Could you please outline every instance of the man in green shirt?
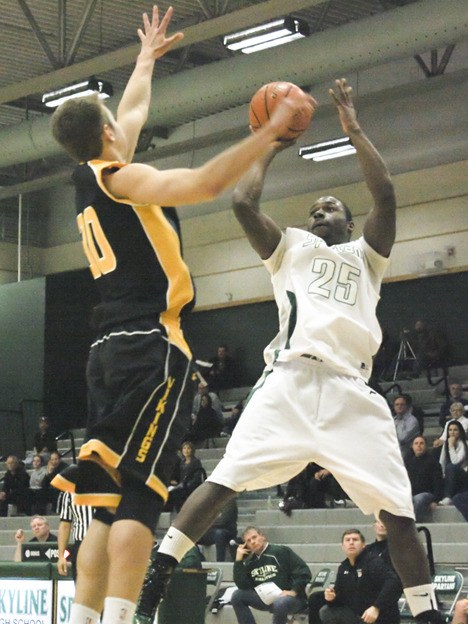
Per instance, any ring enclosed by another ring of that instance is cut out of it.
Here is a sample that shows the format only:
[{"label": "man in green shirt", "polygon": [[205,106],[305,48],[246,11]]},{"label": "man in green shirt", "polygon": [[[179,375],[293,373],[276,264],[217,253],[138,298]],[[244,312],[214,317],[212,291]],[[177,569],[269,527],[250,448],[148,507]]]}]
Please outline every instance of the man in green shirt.
[{"label": "man in green shirt", "polygon": [[238,588],[231,597],[231,603],[234,609],[239,624],[255,624],[255,620],[252,614],[250,607],[263,611],[270,611],[273,615],[272,624],[286,624],[287,615],[303,610],[307,605],[305,591],[306,585],[311,579],[311,573],[306,563],[287,546],[269,543],[266,537],[260,529],[250,526],[243,533],[243,542],[237,549],[233,575],[234,581]]}]

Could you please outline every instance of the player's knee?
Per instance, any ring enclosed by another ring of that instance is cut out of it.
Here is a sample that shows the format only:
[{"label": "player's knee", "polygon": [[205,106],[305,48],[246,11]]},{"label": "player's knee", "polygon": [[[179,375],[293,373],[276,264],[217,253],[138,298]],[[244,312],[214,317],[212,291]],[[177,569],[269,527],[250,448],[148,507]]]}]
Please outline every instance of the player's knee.
[{"label": "player's knee", "polygon": [[121,491],[122,497],[115,515],[115,521],[120,520],[134,520],[139,522],[148,527],[151,532],[154,533],[160,515],[164,506],[164,501],[162,497],[148,487],[141,481],[131,476],[122,474],[122,480]]}]

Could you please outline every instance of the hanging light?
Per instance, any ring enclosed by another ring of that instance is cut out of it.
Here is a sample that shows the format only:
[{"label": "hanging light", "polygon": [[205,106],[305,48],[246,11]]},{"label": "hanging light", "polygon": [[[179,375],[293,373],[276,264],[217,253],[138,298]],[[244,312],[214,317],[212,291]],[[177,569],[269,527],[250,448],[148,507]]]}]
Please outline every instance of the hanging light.
[{"label": "hanging light", "polygon": [[64,102],[70,99],[84,97],[97,93],[100,99],[104,99],[113,95],[113,89],[111,83],[92,77],[90,79],[53,91],[43,94],[42,98],[42,102],[46,107],[53,108],[57,107]]},{"label": "hanging light", "polygon": [[224,45],[229,49],[234,51],[239,50],[246,54],[285,44],[291,41],[308,36],[310,33],[309,24],[304,20],[290,16],[241,31],[224,37]]},{"label": "hanging light", "polygon": [[305,159],[310,159],[317,162],[350,155],[356,153],[356,150],[348,137],[342,137],[302,147],[299,150],[299,156]]}]

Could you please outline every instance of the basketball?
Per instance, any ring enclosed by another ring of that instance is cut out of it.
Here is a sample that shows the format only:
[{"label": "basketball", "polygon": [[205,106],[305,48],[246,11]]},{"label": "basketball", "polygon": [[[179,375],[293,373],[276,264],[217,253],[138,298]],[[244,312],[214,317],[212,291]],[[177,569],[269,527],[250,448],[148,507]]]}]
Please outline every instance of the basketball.
[{"label": "basketball", "polygon": [[[249,122],[253,131],[257,130],[267,122],[276,106],[286,97],[298,98],[302,100],[304,97],[304,92],[299,87],[292,83],[288,82],[271,82],[264,85],[255,93],[250,102],[249,109]],[[287,141],[296,139],[300,134],[306,130],[312,120],[313,110],[308,106],[304,105],[303,109],[295,114],[291,127],[289,127],[287,134],[279,139]]]}]

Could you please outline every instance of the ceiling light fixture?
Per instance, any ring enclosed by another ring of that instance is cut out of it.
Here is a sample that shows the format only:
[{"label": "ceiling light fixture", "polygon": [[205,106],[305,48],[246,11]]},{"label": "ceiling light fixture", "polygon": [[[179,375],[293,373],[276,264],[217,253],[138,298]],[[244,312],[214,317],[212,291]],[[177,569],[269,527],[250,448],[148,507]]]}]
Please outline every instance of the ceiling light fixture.
[{"label": "ceiling light fixture", "polygon": [[302,147],[299,150],[299,156],[305,159],[310,159],[317,162],[350,155],[357,152],[348,136]]},{"label": "ceiling light fixture", "polygon": [[97,93],[100,100],[113,96],[113,89],[111,83],[92,77],[89,79],[64,88],[46,93],[42,97],[42,102],[46,107],[53,108],[57,107],[64,102],[70,99],[85,97]]},{"label": "ceiling light fixture", "polygon": [[224,37],[224,45],[229,49],[235,51],[239,50],[247,54],[284,44],[297,39],[309,36],[310,32],[309,25],[305,20],[290,16],[255,27],[244,30]]}]

